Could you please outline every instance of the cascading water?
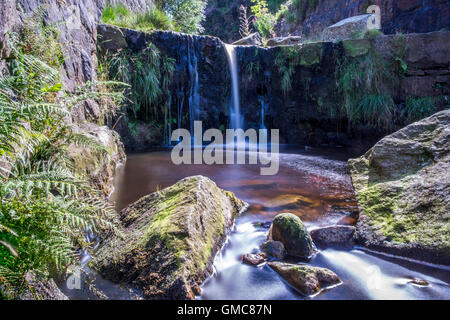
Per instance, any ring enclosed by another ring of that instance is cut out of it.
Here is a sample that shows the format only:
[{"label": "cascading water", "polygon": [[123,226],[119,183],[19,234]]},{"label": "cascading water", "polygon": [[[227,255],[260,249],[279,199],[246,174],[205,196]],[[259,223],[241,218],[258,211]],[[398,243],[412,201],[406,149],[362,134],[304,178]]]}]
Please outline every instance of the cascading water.
[{"label": "cascading water", "polygon": [[198,68],[196,52],[194,45],[194,42],[191,38],[188,45],[188,69],[190,80],[189,106],[190,127],[191,135],[193,135],[194,121],[199,119],[199,104],[200,100],[199,91],[199,85]]},{"label": "cascading water", "polygon": [[266,129],[264,121],[265,115],[265,103],[264,99],[260,99],[261,109],[260,114],[261,112],[261,118],[260,129]]},{"label": "cascading water", "polygon": [[239,83],[238,77],[237,62],[235,48],[233,45],[225,44],[225,47],[227,55],[230,71],[232,82],[232,103],[230,113],[230,121],[233,129],[237,129],[242,127],[242,123],[240,111]]}]

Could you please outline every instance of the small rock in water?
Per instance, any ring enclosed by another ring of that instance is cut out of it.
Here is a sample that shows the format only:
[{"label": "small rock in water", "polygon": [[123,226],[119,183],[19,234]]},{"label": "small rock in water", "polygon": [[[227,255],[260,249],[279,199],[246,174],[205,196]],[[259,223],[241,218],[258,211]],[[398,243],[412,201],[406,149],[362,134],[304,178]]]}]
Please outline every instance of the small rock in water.
[{"label": "small rock in water", "polygon": [[311,237],[316,244],[321,245],[352,245],[354,241],[355,233],[356,228],[352,226],[344,226],[338,225],[340,226],[331,226],[315,229],[310,232]]},{"label": "small rock in water", "polygon": [[201,294],[201,289],[198,285],[194,285],[192,288],[193,293],[197,296],[200,296]]},{"label": "small rock in water", "polygon": [[284,258],[286,254],[285,248],[282,242],[279,241],[269,240],[262,244],[262,250],[264,251],[271,256],[278,259],[284,259]]},{"label": "small rock in water", "polygon": [[254,222],[253,225],[254,226],[258,228],[262,228],[269,229],[271,225],[271,221],[265,221],[263,222]]},{"label": "small rock in water", "polygon": [[282,277],[285,281],[305,295],[311,296],[316,294],[323,290],[341,283],[340,278],[331,270],[324,268],[313,267],[305,265],[301,265],[279,262],[269,262],[268,265]]},{"label": "small rock in water", "polygon": [[355,217],[349,216],[345,216],[337,222],[337,226],[338,225],[354,226],[357,222],[358,219]]},{"label": "small rock in water", "polygon": [[291,213],[284,213],[276,216],[273,221],[269,234],[269,240],[273,240],[282,242],[286,250],[289,255],[305,259],[309,259],[312,255],[314,250],[312,240],[306,228],[299,217]]},{"label": "small rock in water", "polygon": [[247,264],[254,266],[256,266],[264,262],[266,258],[266,255],[263,253],[257,253],[255,254],[246,254],[242,256],[242,261]]},{"label": "small rock in water", "polygon": [[420,279],[415,278],[411,278],[411,280],[407,282],[409,283],[420,286],[429,286],[429,283],[427,281]]}]

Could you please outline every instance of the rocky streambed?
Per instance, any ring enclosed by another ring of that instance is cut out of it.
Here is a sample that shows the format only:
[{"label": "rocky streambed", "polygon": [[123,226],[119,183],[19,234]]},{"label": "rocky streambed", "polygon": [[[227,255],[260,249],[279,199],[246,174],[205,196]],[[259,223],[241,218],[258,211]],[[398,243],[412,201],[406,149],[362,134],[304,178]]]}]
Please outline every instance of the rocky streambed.
[{"label": "rocky streambed", "polygon": [[[284,148],[280,155],[280,173],[275,176],[259,176],[259,167],[250,165],[206,165],[174,166],[170,160],[170,153],[164,150],[130,156],[117,177],[115,198],[120,214],[123,236],[104,240],[89,266],[123,288],[132,289],[138,298],[159,299],[448,299],[450,295],[450,270],[447,258],[449,250],[448,183],[446,166],[448,162],[450,111],[444,111],[407,127],[383,139],[362,157],[350,161],[350,175],[345,160],[348,156],[342,150],[304,150]],[[117,294],[118,287],[110,287],[103,292],[112,298],[121,296]]]}]

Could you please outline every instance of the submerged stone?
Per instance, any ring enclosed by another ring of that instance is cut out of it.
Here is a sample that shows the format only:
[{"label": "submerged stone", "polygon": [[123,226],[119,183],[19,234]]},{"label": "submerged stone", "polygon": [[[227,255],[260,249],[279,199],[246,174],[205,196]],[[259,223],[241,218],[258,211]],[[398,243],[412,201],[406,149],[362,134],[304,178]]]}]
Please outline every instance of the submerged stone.
[{"label": "submerged stone", "polygon": [[236,198],[233,193],[221,189],[210,179],[200,176],[196,176],[183,179],[172,186],[144,197],[121,211],[121,221],[123,228],[123,238],[110,238],[98,251],[92,266],[99,271],[107,278],[115,282],[142,290],[144,297],[150,299],[193,299],[195,289],[212,271],[213,258],[223,243],[233,224],[234,218],[247,207],[246,203]]},{"label": "submerged stone", "polygon": [[436,113],[432,116],[412,124],[382,139],[362,157],[349,161],[353,184],[362,210],[357,225],[357,241],[368,248],[433,263],[450,265],[450,148],[450,109]]},{"label": "submerged stone", "polygon": [[264,262],[266,258],[266,255],[263,253],[257,253],[255,254],[246,254],[242,256],[242,261],[245,263],[250,265],[257,266]]},{"label": "submerged stone", "polygon": [[262,244],[262,250],[271,256],[278,259],[284,259],[284,258],[286,254],[285,248],[282,242],[279,241],[269,240]]},{"label": "submerged stone", "polygon": [[305,295],[314,295],[325,289],[335,286],[341,283],[340,278],[332,271],[328,269],[304,265],[300,265],[280,262],[269,262],[268,265],[282,277],[286,282]]},{"label": "submerged stone", "polygon": [[308,259],[313,254],[313,244],[310,236],[306,228],[303,224],[299,217],[291,213],[284,213],[276,216],[273,221],[270,233],[271,240],[273,240],[282,242],[288,254],[292,256]]}]

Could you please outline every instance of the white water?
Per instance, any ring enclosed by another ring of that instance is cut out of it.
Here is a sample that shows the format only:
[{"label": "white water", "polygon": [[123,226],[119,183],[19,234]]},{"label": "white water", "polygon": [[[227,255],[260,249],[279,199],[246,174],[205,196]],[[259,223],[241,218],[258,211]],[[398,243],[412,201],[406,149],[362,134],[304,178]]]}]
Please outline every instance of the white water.
[{"label": "white water", "polygon": [[242,127],[242,122],[240,112],[239,82],[238,78],[237,61],[235,49],[234,45],[225,44],[225,47],[227,55],[230,71],[232,82],[232,104],[230,112],[230,116],[231,124],[233,129],[237,129]]},{"label": "white water", "polygon": [[192,136],[193,132],[194,126],[194,121],[199,119],[199,104],[200,100],[199,91],[199,82],[198,69],[197,58],[195,49],[193,41],[190,41],[188,45],[188,67],[191,86],[190,88],[189,101],[190,130]]}]

